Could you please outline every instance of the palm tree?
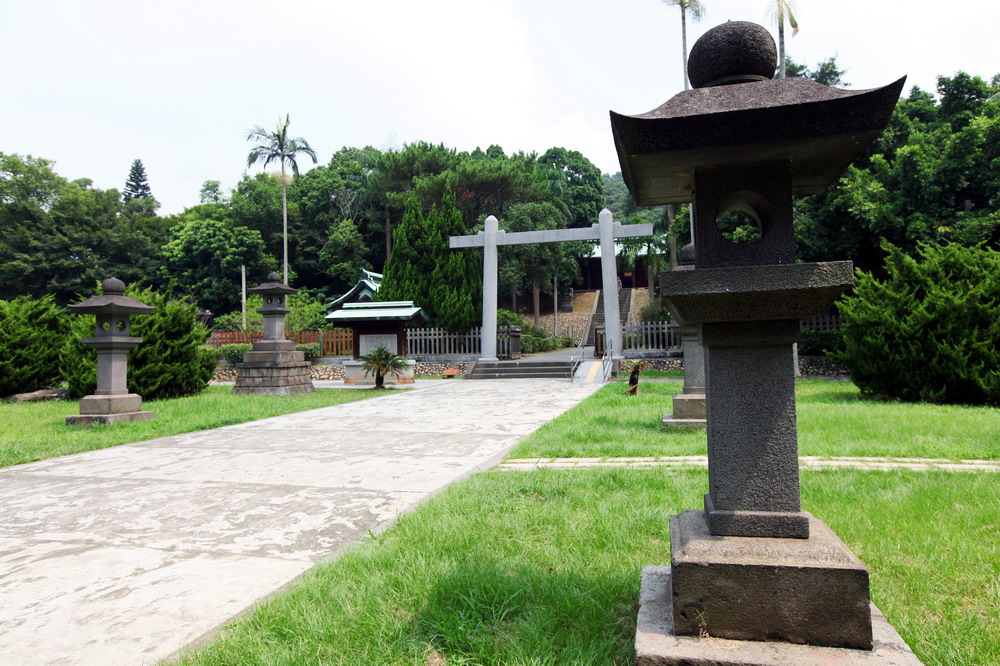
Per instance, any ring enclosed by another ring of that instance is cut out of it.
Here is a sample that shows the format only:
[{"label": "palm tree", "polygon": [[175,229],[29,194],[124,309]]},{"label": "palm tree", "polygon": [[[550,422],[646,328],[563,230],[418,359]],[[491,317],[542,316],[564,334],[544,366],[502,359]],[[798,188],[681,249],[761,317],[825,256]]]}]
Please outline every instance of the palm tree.
[{"label": "palm tree", "polygon": [[377,346],[367,354],[359,356],[365,370],[365,376],[375,373],[375,390],[384,389],[384,375],[391,373],[398,377],[406,367],[406,359],[402,356],[396,355],[383,346]]},{"label": "palm tree", "polygon": [[784,33],[784,28],[786,21],[793,31],[792,34],[793,37],[797,34],[799,27],[793,12],[795,8],[793,0],[775,0],[774,4],[771,8],[770,13],[773,19],[777,22],[779,39],[778,38],[779,56],[779,78],[786,78],[786,66]]},{"label": "palm tree", "polygon": [[683,73],[684,89],[689,90],[690,86],[687,71],[687,60],[688,54],[686,32],[686,16],[689,11],[694,20],[699,20],[704,16],[705,10],[704,6],[700,0],[663,0],[667,5],[680,7],[681,13],[682,37],[682,51]]},{"label": "palm tree", "polygon": [[287,113],[285,120],[278,119],[276,130],[272,133],[258,126],[246,132],[247,141],[252,141],[257,144],[248,155],[247,168],[261,161],[265,167],[273,161],[279,162],[281,169],[283,232],[283,279],[285,284],[289,284],[288,261],[287,209],[287,188],[288,180],[285,173],[286,164],[290,165],[295,176],[299,173],[296,158],[297,154],[304,153],[311,157],[314,164],[318,162],[316,154],[304,138],[288,138],[289,115]]}]

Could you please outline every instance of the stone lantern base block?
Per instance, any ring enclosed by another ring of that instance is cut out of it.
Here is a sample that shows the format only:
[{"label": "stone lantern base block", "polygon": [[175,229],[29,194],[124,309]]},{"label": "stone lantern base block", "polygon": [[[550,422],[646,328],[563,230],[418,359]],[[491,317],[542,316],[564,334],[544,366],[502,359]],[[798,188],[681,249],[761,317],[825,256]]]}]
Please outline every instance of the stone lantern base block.
[{"label": "stone lantern base block", "polygon": [[232,394],[282,396],[316,392],[309,371],[311,363],[305,361],[303,352],[295,351],[275,351],[271,352],[253,351],[244,354],[244,361],[236,364],[237,376]]},{"label": "stone lantern base block", "polygon": [[704,429],[707,425],[707,419],[688,419],[678,418],[676,414],[665,414],[662,419],[662,425],[665,430],[684,429]]},{"label": "stone lantern base block", "polygon": [[714,637],[750,641],[782,641],[809,645],[871,650],[872,634],[868,570],[825,524],[808,514],[810,534],[808,539],[713,536],[704,511],[686,511],[671,518],[672,622],[677,634],[697,636],[705,632]]},{"label": "stone lantern base block", "polygon": [[814,666],[835,664],[841,666],[919,666],[921,662],[875,606],[869,605],[873,645],[871,650],[806,645],[784,642],[735,640],[715,637],[709,628],[707,635],[677,635],[673,624],[672,576],[671,567],[646,565],[643,569],[635,644],[635,663],[639,666],[669,666],[673,665],[700,666],[758,665],[763,666]]},{"label": "stone lantern base block", "polygon": [[88,395],[80,400],[80,415],[100,415],[119,414],[140,412],[142,408],[142,397],[137,394],[120,394],[116,395]]},{"label": "stone lantern base block", "polygon": [[678,393],[673,398],[673,414],[663,415],[662,424],[665,429],[690,429],[706,427],[707,423],[706,395],[702,393]]},{"label": "stone lantern base block", "polygon": [[147,411],[138,411],[134,412],[130,412],[110,414],[90,414],[72,415],[66,417],[66,424],[73,425],[84,427],[90,427],[95,424],[111,424],[136,422],[149,420],[153,418],[155,412]]}]

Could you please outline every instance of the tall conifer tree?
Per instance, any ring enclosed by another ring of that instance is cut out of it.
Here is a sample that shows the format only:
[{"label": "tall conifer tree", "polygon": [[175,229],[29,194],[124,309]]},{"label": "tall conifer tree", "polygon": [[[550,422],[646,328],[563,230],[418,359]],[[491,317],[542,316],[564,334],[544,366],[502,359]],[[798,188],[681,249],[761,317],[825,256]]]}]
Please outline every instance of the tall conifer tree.
[{"label": "tall conifer tree", "polygon": [[127,203],[134,198],[143,198],[152,197],[151,190],[148,182],[143,163],[140,159],[135,159],[132,164],[122,195],[123,201]]}]

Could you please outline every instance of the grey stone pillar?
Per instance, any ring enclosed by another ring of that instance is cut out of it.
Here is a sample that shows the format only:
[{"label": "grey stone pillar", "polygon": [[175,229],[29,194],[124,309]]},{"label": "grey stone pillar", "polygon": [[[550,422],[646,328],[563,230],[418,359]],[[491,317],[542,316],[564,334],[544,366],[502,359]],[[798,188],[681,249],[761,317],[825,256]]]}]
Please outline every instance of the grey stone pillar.
[{"label": "grey stone pillar", "polygon": [[617,276],[615,246],[614,242],[615,232],[612,213],[606,208],[599,213],[599,225],[602,271],[602,288],[604,292],[604,306],[606,341],[611,344],[613,364],[613,372],[617,373],[620,362],[623,358],[622,349],[622,335],[618,299]]},{"label": "grey stone pillar", "polygon": [[497,251],[498,221],[495,216],[489,216],[485,221],[484,255],[483,262],[483,302],[481,342],[481,356],[480,361],[497,361],[496,343],[497,331],[498,258]]}]

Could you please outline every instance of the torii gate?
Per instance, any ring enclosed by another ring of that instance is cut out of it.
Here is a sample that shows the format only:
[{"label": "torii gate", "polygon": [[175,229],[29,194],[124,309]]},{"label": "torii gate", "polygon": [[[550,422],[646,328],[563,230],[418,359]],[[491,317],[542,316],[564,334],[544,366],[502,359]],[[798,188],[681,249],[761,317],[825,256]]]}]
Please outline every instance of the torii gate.
[{"label": "torii gate", "polygon": [[498,263],[497,246],[536,243],[589,240],[600,240],[606,338],[611,350],[615,368],[622,357],[622,338],[618,303],[617,290],[614,238],[653,236],[653,225],[649,223],[628,225],[613,222],[612,213],[606,208],[599,214],[599,224],[594,224],[589,228],[576,228],[508,233],[498,229],[498,219],[490,215],[485,221],[485,230],[473,235],[449,237],[449,248],[484,247],[482,339],[482,361],[496,361]]}]

